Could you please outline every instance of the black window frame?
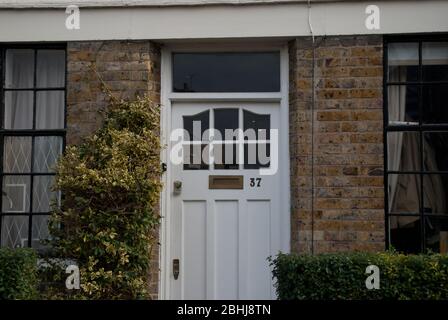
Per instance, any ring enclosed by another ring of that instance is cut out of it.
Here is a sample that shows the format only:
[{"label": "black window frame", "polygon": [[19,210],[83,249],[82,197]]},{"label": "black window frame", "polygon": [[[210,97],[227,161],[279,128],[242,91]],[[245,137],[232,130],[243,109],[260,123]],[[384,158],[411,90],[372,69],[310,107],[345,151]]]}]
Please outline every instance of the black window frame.
[{"label": "black window frame", "polygon": [[[36,43],[30,44],[4,43],[0,43],[0,180],[0,194],[2,194],[0,198],[0,242],[2,238],[2,225],[4,216],[15,216],[28,217],[28,240],[27,247],[32,248],[33,222],[33,216],[49,216],[52,212],[33,212],[34,177],[39,176],[55,176],[55,172],[35,172],[33,164],[35,137],[62,137],[62,148],[61,152],[63,153],[66,147],[67,119],[67,47],[66,43]],[[6,60],[6,51],[9,49],[28,49],[34,51],[34,59],[33,88],[5,88],[6,70],[5,66]],[[33,129],[4,129],[5,97],[5,91],[33,91]],[[36,115],[36,91],[64,91],[63,129],[35,129]],[[63,50],[65,54],[64,83],[64,87],[37,87],[36,80],[37,58],[37,50]],[[5,176],[23,176],[30,177],[29,200],[30,206],[28,212],[20,213],[11,213],[3,212],[3,177]],[[4,143],[5,137],[12,137],[10,136],[25,137],[31,137],[30,172],[22,173],[4,172],[3,163]],[[4,246],[0,243],[0,248]]]},{"label": "black window frame", "polygon": [[[390,249],[392,245],[390,233],[390,218],[394,216],[399,217],[418,217],[420,220],[420,253],[427,252],[426,237],[426,231],[425,217],[442,217],[437,213],[425,213],[424,205],[424,201],[420,201],[419,212],[414,214],[408,213],[389,213],[388,175],[393,174],[413,174],[418,175],[420,179],[419,184],[420,199],[423,199],[424,175],[433,174],[448,174],[448,171],[428,171],[423,169],[414,171],[393,171],[388,169],[388,132],[410,132],[419,134],[419,147],[420,151],[419,155],[423,160],[424,144],[423,134],[427,133],[448,132],[448,123],[444,124],[435,124],[425,123],[423,118],[423,87],[429,85],[448,85],[448,80],[442,81],[423,81],[422,54],[422,44],[430,42],[448,42],[448,34],[416,34],[414,35],[392,35],[383,37],[383,137],[384,171],[384,193],[385,215],[385,229],[386,249]],[[419,96],[418,99],[418,110],[420,115],[418,125],[395,124],[390,126],[389,122],[388,101],[388,87],[394,85],[412,85],[418,87]],[[392,43],[414,43],[418,44],[418,79],[415,81],[393,82],[388,80],[388,45]]]}]

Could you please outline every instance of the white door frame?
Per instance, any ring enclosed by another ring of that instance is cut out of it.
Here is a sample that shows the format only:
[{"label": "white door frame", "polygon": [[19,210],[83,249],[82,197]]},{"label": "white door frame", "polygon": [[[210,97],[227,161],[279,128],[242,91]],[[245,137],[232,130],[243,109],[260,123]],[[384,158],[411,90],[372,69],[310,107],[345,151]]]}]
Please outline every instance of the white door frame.
[{"label": "white door frame", "polygon": [[[246,41],[244,45],[238,44],[207,43],[195,44],[179,44],[162,47],[161,60],[161,141],[165,147],[161,154],[161,161],[167,164],[167,171],[162,175],[163,188],[160,201],[161,222],[159,235],[161,246],[159,252],[159,262],[160,270],[158,286],[159,290],[158,295],[159,299],[170,299],[170,280],[171,262],[170,250],[171,246],[170,239],[170,195],[172,191],[172,187],[169,182],[171,178],[171,167],[168,156],[171,145],[169,139],[171,128],[171,108],[173,102],[192,101],[229,101],[276,102],[280,103],[280,124],[283,129],[279,136],[279,161],[281,188],[280,202],[282,215],[280,224],[282,229],[281,247],[283,252],[290,252],[290,172],[289,149],[289,103],[288,99],[289,85],[289,69],[288,48],[286,42],[269,44]],[[277,93],[172,93],[172,52],[208,52],[233,52],[275,51],[279,51],[281,59],[280,71],[281,79],[281,90]]]}]

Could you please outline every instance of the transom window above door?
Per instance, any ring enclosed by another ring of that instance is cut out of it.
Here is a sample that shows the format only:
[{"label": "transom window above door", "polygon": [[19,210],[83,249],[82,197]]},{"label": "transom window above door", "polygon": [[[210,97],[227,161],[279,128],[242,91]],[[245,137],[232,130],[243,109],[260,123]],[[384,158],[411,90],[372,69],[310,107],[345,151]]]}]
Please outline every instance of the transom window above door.
[{"label": "transom window above door", "polygon": [[20,46],[18,47],[0,47],[0,68],[3,81],[0,85],[1,107],[1,120],[0,135],[2,162],[0,167],[1,180],[0,245],[8,247],[29,247],[42,248],[42,240],[48,238],[48,219],[52,204],[58,205],[60,198],[60,194],[52,190],[55,165],[65,146],[65,83],[66,59],[65,46],[48,46],[28,47]]},{"label": "transom window above door", "polygon": [[173,92],[280,92],[280,52],[221,52],[219,53],[173,53],[172,57],[173,77],[173,81],[172,86]]}]

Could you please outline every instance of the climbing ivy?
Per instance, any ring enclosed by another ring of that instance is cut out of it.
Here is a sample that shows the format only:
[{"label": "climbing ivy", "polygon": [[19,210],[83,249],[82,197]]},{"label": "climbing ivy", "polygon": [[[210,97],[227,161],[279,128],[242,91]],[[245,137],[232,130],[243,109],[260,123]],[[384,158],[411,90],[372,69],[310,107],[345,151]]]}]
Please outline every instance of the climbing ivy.
[{"label": "climbing ivy", "polygon": [[[106,113],[103,127],[76,146],[69,146],[57,164],[54,190],[62,191],[62,203],[54,207],[50,225],[52,256],[65,261],[74,261],[80,268],[80,289],[71,291],[70,295],[75,298],[98,299],[130,299],[147,298],[150,269],[151,252],[156,244],[157,228],[159,223],[158,200],[161,187],[160,144],[160,113],[159,106],[146,97],[128,101],[112,101]],[[62,271],[55,275],[59,283],[64,279]],[[67,290],[60,290],[60,294],[66,298]]]}]

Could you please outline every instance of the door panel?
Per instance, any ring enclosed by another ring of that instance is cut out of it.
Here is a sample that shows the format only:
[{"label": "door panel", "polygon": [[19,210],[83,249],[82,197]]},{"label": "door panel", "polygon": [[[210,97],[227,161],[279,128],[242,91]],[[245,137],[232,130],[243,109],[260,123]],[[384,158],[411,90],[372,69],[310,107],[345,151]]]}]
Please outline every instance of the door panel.
[{"label": "door panel", "polygon": [[182,282],[183,297],[186,299],[206,299],[206,280],[204,276],[206,272],[206,201],[183,201],[182,224],[182,247],[181,272],[179,276]]},{"label": "door panel", "polygon": [[248,228],[248,248],[247,252],[248,270],[248,275],[247,279],[248,287],[248,296],[254,299],[270,299],[271,281],[271,274],[266,259],[271,253],[270,247],[271,243],[270,238],[271,232],[270,228],[271,212],[270,201],[266,200],[252,200],[247,202]]},{"label": "door panel", "polygon": [[[255,137],[243,139],[241,135],[227,140],[223,137],[217,138],[201,128],[199,136],[205,132],[203,137],[195,136],[193,144],[206,146],[233,143],[238,151],[238,155],[229,159],[239,159],[239,163],[219,165],[213,163],[198,165],[172,164],[170,182],[173,189],[175,184],[181,183],[181,188],[171,194],[171,208],[170,217],[171,239],[170,258],[180,260],[180,273],[177,280],[170,274],[170,297],[174,299],[271,299],[275,298],[268,257],[277,254],[280,249],[280,184],[278,172],[272,175],[260,175],[259,168],[269,166],[269,162],[264,165],[253,163],[249,165],[245,161],[245,144],[272,144],[269,134],[262,135],[256,132]],[[172,129],[187,127],[188,131],[192,131],[193,125],[190,120],[199,120],[208,128],[214,128],[216,122],[218,130],[252,127],[258,129],[262,128],[279,129],[279,105],[274,103],[217,103],[176,103],[172,109]],[[209,175],[241,177],[243,182],[242,189],[209,189]]]},{"label": "door panel", "polygon": [[219,200],[215,202],[215,210],[216,214],[215,221],[215,250],[216,272],[216,276],[215,280],[216,286],[215,294],[217,299],[238,299],[238,232],[239,218],[238,201],[225,201]]}]

